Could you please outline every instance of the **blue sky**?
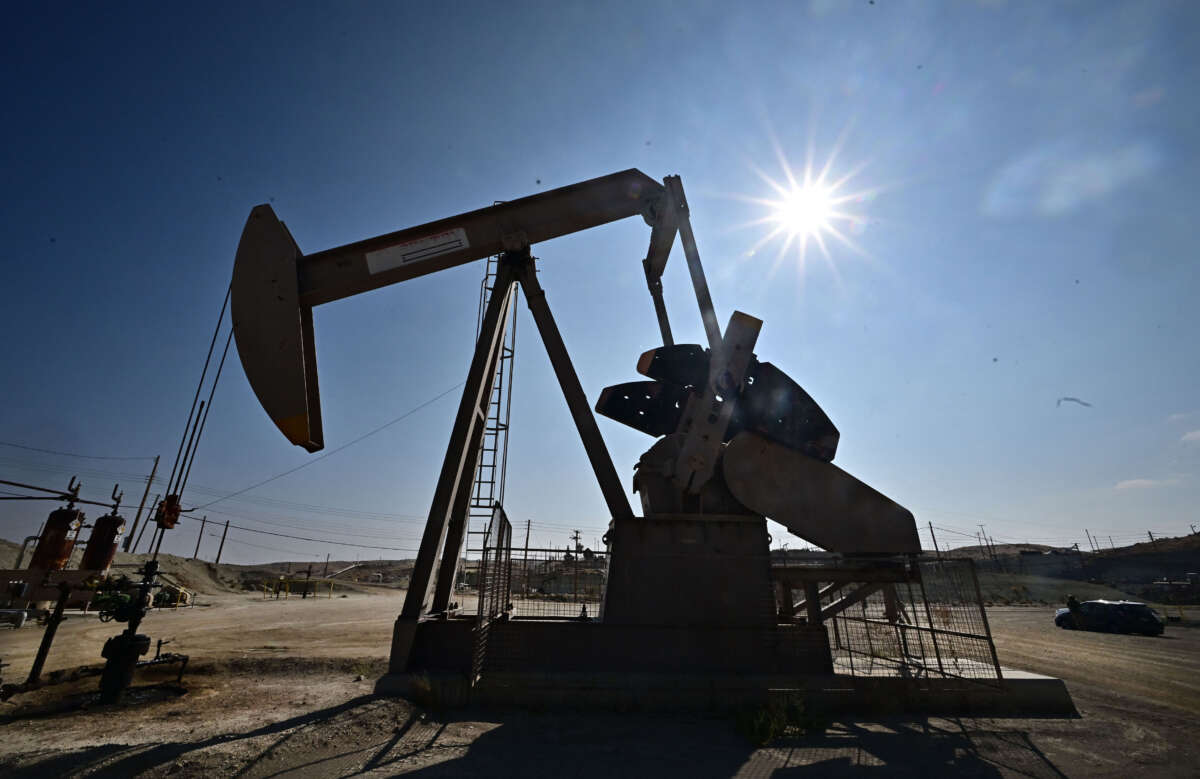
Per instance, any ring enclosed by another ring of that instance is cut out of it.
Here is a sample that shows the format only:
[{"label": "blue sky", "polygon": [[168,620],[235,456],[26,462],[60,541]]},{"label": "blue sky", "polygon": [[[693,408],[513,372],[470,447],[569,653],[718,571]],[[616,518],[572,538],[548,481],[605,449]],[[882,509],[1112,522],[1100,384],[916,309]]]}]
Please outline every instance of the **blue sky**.
[{"label": "blue sky", "polygon": [[[1197,195],[1200,58],[1190,40],[1200,15],[1189,2],[949,3],[867,1],[850,3],[370,3],[108,7],[10,6],[3,41],[4,282],[0,287],[5,369],[0,372],[0,441],[87,455],[173,457],[249,208],[269,201],[307,253],[630,167],[683,178],[719,319],[739,309],[766,321],[756,351],[804,385],[843,433],[836,463],[937,525],[942,543],[966,543],[979,522],[999,541],[1085,542],[1083,528],[1128,544],[1151,531],[1178,534],[1200,519],[1200,283],[1190,217]],[[316,328],[327,445],[334,448],[462,382],[470,358],[481,264],[474,264],[317,308]],[[208,520],[308,537],[416,549],[458,397],[453,393],[396,425],[306,469],[208,509]],[[537,246],[543,283],[588,395],[635,376],[636,357],[658,338],[640,267],[649,230],[636,218]],[[563,544],[571,527],[599,537],[606,512],[530,319],[520,313],[507,507],[516,522],[532,521],[534,542]],[[261,410],[231,354],[184,503],[204,502],[303,463],[311,456],[285,442]],[[781,156],[800,169],[809,155],[862,197],[844,206],[859,218],[839,226],[859,250],[832,241],[826,257],[760,243],[769,187],[756,171],[783,180]],[[78,472],[90,497],[105,497],[119,479],[129,502],[141,492],[150,461],[83,460],[0,446],[0,478],[58,486]],[[409,556],[232,531],[225,559]],[[664,282],[678,341],[704,339],[681,256],[673,257]],[[603,419],[600,424],[624,480],[651,439]],[[47,504],[0,502],[0,536],[35,533]],[[185,521],[163,549],[191,553],[198,528]],[[1061,395],[1092,403],[1055,405]]]}]

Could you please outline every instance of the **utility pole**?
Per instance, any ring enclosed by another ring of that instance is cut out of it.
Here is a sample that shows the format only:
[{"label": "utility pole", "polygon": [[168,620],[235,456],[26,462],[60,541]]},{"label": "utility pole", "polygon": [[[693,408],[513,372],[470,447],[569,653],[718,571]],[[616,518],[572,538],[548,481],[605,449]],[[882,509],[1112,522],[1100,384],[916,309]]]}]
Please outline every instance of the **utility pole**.
[{"label": "utility pole", "polygon": [[330,553],[327,553],[326,558],[323,574],[322,575],[322,579],[327,577],[330,558]]},{"label": "utility pole", "polygon": [[[135,554],[147,527],[151,525],[150,517],[148,516],[144,525],[143,524],[137,537],[132,546],[128,551]],[[151,505],[157,506],[162,493],[158,493]],[[153,544],[153,533],[151,542]],[[132,538],[132,530],[130,535]]]},{"label": "utility pole", "polygon": [[1115,549],[1115,545],[1111,536],[1110,534],[1109,538],[1110,542],[1110,546],[1114,551]]},{"label": "utility pole", "polygon": [[1094,542],[1092,537],[1090,536],[1090,532],[1085,527],[1085,534],[1087,537],[1089,544],[1089,546],[1093,552],[1097,551],[1096,546]]},{"label": "utility pole", "polygon": [[1156,546],[1156,540],[1153,535],[1151,531],[1147,531],[1150,540],[1152,544]]},{"label": "utility pole", "polygon": [[572,532],[571,539],[574,544],[574,550],[578,552],[582,549],[580,542],[581,535],[579,530],[577,529]]},{"label": "utility pole", "polygon": [[230,522],[227,520],[225,524],[215,562],[214,564],[219,564]]},{"label": "utility pole", "polygon": [[195,549],[192,559],[197,559],[206,524],[206,515],[202,518],[202,522]]},{"label": "utility pole", "polygon": [[125,552],[130,552],[131,543],[138,528],[149,490],[155,477],[159,462],[160,456],[155,456],[154,463],[146,487],[129,534],[125,539],[123,544]]},{"label": "utility pole", "polygon": [[938,546],[936,541],[936,537],[934,533],[934,529],[930,521],[928,524],[931,537],[933,544],[935,548],[935,552],[938,559],[941,560],[940,550]]},{"label": "utility pole", "polygon": [[988,541],[984,524],[979,524],[980,532],[976,535],[980,540],[980,544],[987,553],[990,559],[995,563],[995,553]]}]

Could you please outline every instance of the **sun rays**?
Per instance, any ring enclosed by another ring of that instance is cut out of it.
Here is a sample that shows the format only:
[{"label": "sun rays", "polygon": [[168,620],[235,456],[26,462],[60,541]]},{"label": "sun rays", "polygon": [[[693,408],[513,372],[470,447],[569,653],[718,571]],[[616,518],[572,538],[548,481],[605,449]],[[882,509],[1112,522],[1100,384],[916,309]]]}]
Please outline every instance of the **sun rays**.
[{"label": "sun rays", "polygon": [[865,257],[866,253],[851,236],[861,231],[866,219],[860,208],[876,194],[873,189],[851,190],[850,183],[866,164],[856,165],[840,176],[834,172],[842,142],[840,138],[820,168],[816,165],[811,141],[808,147],[803,168],[798,171],[793,168],[778,143],[774,144],[782,175],[771,176],[756,166],[751,166],[760,179],[770,188],[772,197],[739,196],[737,199],[765,207],[766,214],[741,226],[767,226],[767,231],[747,252],[747,256],[755,256],[766,246],[779,244],[771,267],[772,274],[795,252],[799,271],[803,275],[811,247],[815,247],[836,276],[833,251],[839,245]]}]

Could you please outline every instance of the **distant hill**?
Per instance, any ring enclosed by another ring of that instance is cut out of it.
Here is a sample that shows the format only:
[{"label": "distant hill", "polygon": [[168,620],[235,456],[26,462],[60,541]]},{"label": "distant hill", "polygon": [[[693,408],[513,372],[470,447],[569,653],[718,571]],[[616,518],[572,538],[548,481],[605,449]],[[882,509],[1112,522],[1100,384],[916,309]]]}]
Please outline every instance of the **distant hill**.
[{"label": "distant hill", "polygon": [[[281,577],[303,578],[310,569],[314,578],[321,577],[326,570],[326,563],[294,562],[287,561],[244,565],[232,564],[216,564],[163,553],[159,555],[160,571],[166,580],[203,594],[257,590],[261,583],[277,580]],[[413,560],[377,560],[357,563],[353,561],[329,561],[327,570],[330,575],[354,565],[337,579],[356,589],[371,589],[362,585],[372,585],[388,587],[406,586],[413,566]],[[151,557],[147,553],[132,555],[117,551],[110,573],[135,578],[137,570]],[[21,544],[0,538],[0,570],[14,567]],[[33,543],[26,551],[22,567],[27,567],[33,548]],[[79,560],[77,552],[73,560]]]},{"label": "distant hill", "polygon": [[[20,548],[20,543],[16,543],[0,538],[0,567],[5,569],[13,567],[16,561],[16,557]],[[28,558],[29,551],[25,554]]]},{"label": "distant hill", "polygon": [[1103,549],[1094,555],[1099,558],[1112,558],[1180,552],[1193,552],[1200,553],[1200,533],[1176,537],[1164,537],[1153,542],[1149,540],[1132,545],[1113,549]]},{"label": "distant hill", "polygon": [[950,548],[942,547],[942,552],[958,558],[985,559],[991,558],[993,548],[996,555],[1016,555],[1024,552],[1051,553],[1055,551],[1066,551],[1062,548],[1036,544],[997,544],[993,547],[981,546],[976,545]]}]

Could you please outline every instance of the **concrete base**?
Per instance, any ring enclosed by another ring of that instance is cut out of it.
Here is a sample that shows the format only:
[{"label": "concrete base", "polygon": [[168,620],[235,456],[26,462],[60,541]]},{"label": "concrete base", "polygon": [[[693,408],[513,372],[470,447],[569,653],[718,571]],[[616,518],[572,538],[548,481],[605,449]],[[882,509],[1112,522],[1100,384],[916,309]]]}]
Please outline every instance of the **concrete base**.
[{"label": "concrete base", "polygon": [[[621,673],[738,675],[751,668],[761,673],[785,673],[832,674],[833,665],[825,627],[789,624],[768,627],[660,625],[625,625],[591,621],[552,619],[495,620],[488,629],[487,653],[482,672],[489,677],[496,673]],[[412,622],[413,630],[403,636],[410,645],[405,666],[390,665],[390,673],[458,673],[465,676],[473,669],[474,618]]]},{"label": "concrete base", "polygon": [[388,674],[376,682],[376,694],[402,696],[435,708],[450,708],[468,705],[590,708],[624,710],[691,710],[722,711],[798,698],[811,710],[830,715],[892,715],[1014,717],[1075,717],[1079,716],[1062,680],[1020,671],[1005,669],[1003,681],[974,681],[954,679],[906,679],[895,677],[857,677],[833,675],[784,676],[778,675],[494,672],[486,675],[473,689],[464,675],[455,673]]}]

